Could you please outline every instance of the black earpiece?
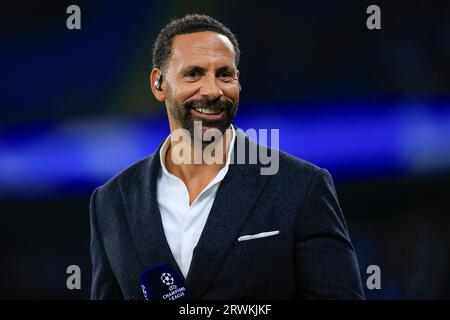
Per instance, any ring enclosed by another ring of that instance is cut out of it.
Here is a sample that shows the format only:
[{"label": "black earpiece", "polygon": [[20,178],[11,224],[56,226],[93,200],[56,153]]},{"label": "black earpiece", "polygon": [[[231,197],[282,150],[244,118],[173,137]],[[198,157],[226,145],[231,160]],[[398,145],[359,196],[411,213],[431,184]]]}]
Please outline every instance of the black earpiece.
[{"label": "black earpiece", "polygon": [[161,84],[162,79],[162,75],[160,74],[156,80],[154,84],[156,90],[161,91],[162,91]]}]

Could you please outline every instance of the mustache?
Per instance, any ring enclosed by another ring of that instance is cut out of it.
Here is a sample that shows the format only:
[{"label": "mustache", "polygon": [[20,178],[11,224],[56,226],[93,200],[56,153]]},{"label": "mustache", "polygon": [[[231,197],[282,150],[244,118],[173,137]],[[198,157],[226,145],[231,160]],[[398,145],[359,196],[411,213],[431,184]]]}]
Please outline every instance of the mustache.
[{"label": "mustache", "polygon": [[233,104],[230,100],[223,101],[219,99],[194,99],[196,100],[191,100],[184,103],[185,107],[192,109],[193,108],[204,108],[206,107],[218,110],[223,110],[221,109],[229,110],[232,108]]}]

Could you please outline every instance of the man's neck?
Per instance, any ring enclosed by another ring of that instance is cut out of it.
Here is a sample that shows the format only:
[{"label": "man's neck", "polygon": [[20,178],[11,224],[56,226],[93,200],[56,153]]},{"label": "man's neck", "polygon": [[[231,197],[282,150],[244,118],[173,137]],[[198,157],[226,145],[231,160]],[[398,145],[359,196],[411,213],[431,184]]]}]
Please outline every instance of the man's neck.
[{"label": "man's neck", "polygon": [[[199,155],[202,161],[194,161],[195,143],[193,142],[186,148],[190,148],[191,160],[186,163],[174,163],[172,159],[172,154],[175,145],[182,142],[173,142],[169,139],[170,143],[165,159],[165,165],[168,171],[179,178],[186,183],[187,182],[193,179],[200,179],[200,180],[212,178],[226,165],[228,153],[232,139],[232,130],[230,126],[217,143],[218,144],[214,149],[221,149],[221,153],[222,157],[218,163],[212,163],[205,161],[209,155],[204,152],[207,145],[199,143],[202,149],[201,155]],[[214,151],[212,155],[214,156]]]}]

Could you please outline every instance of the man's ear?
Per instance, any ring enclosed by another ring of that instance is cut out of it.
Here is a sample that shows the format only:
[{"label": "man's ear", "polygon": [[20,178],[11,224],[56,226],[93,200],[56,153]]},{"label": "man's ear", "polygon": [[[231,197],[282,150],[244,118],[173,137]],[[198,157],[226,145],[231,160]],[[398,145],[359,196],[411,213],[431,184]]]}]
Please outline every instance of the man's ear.
[{"label": "man's ear", "polygon": [[236,71],[237,84],[240,92],[242,90],[242,88],[239,81],[239,77],[240,75],[239,70],[236,70]]},{"label": "man's ear", "polygon": [[[159,68],[153,68],[150,75],[150,83],[153,95],[154,95],[156,99],[160,102],[164,102],[166,97],[165,90],[165,85],[163,85],[163,81],[162,72]],[[159,87],[160,89],[157,88],[157,84],[159,81]]]}]

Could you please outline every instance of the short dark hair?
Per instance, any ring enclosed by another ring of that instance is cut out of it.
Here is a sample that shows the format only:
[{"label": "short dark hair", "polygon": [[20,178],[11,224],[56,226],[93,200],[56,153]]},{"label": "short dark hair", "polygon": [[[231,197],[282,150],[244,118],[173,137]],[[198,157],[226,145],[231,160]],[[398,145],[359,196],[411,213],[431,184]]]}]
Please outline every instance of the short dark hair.
[{"label": "short dark hair", "polygon": [[153,48],[153,57],[152,61],[154,69],[155,68],[163,69],[169,61],[172,51],[172,46],[173,38],[178,35],[193,33],[197,32],[210,31],[221,34],[227,37],[233,45],[235,53],[235,58],[236,66],[238,65],[240,53],[238,42],[235,35],[225,26],[220,22],[209,16],[197,14],[191,14],[179,19],[173,20],[162,29],[155,42]]}]

